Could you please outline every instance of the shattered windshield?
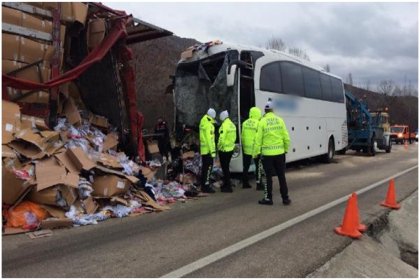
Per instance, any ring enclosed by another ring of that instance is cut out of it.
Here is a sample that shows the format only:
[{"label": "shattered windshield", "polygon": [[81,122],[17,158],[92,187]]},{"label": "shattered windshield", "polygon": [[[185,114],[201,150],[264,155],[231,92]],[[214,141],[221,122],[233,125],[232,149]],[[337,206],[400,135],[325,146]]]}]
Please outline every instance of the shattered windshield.
[{"label": "shattered windshield", "polygon": [[175,79],[175,101],[177,120],[177,125],[185,125],[191,127],[197,127],[201,118],[207,111],[210,107],[215,109],[217,113],[217,122],[219,113],[224,110],[228,110],[231,119],[236,125],[238,122],[238,108],[237,83],[232,87],[227,87],[226,74],[229,62],[238,58],[238,51],[231,51],[217,54],[198,61],[183,63],[178,64]]}]

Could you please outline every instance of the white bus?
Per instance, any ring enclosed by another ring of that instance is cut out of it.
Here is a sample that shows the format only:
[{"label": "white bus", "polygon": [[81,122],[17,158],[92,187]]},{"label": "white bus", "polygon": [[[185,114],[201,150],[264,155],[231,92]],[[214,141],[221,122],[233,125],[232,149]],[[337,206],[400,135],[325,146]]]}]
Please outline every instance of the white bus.
[{"label": "white bus", "polygon": [[237,125],[238,131],[237,146],[230,166],[231,172],[242,172],[242,155],[240,139],[241,125],[248,117],[249,109],[254,106],[259,107],[264,113],[264,107],[269,98],[274,102],[274,112],[283,118],[288,129],[291,140],[286,162],[291,162],[317,156],[322,156],[326,162],[330,162],[333,158],[336,151],[343,150],[347,145],[347,128],[345,98],[343,84],[341,78],[326,72],[322,69],[298,58],[276,50],[269,50],[239,45],[227,44],[218,41],[208,43],[189,49],[182,54],[176,70],[174,87],[175,91],[175,121],[178,132],[183,127],[190,127],[198,131],[198,123],[209,107],[213,107],[218,114],[224,110],[228,110],[232,121]]}]

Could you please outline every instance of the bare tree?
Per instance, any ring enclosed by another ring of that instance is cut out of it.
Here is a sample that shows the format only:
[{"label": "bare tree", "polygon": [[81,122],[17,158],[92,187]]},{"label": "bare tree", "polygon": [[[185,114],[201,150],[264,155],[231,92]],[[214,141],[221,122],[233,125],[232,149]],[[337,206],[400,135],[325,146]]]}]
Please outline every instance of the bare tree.
[{"label": "bare tree", "polygon": [[365,89],[369,91],[370,91],[370,87],[371,83],[369,79],[366,81],[366,84]]},{"label": "bare tree", "polygon": [[351,71],[348,75],[347,82],[348,84],[353,85],[353,81],[352,74]]},{"label": "bare tree", "polygon": [[378,92],[382,94],[391,96],[395,88],[394,82],[391,80],[383,80],[379,83],[378,88]]},{"label": "bare tree", "polygon": [[323,67],[325,71],[329,73],[330,71],[330,66],[331,65],[327,64]]},{"label": "bare tree", "polygon": [[273,37],[267,41],[266,46],[267,49],[273,49],[281,51],[286,51],[287,48],[285,43],[284,42],[281,38],[277,38]]},{"label": "bare tree", "polygon": [[308,61],[310,61],[310,59],[306,52],[306,51],[303,50],[299,48],[295,47],[289,47],[288,52],[293,55]]}]

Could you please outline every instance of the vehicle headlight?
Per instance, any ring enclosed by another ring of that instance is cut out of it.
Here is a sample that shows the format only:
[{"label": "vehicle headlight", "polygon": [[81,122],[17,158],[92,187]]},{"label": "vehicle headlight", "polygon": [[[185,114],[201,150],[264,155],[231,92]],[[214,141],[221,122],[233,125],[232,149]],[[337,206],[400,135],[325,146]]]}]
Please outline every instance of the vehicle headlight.
[{"label": "vehicle headlight", "polygon": [[398,138],[402,138],[403,137],[402,133],[399,133],[398,136]]},{"label": "vehicle headlight", "polygon": [[241,151],[240,144],[235,144],[235,148],[234,148],[232,157],[235,158],[239,156]]}]

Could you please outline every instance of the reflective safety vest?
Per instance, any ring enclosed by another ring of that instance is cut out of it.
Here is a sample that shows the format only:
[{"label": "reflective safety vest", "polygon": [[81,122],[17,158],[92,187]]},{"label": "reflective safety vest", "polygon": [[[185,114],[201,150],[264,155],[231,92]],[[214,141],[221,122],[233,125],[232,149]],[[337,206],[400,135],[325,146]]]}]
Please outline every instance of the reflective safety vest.
[{"label": "reflective safety vest", "polygon": [[202,117],[199,127],[200,149],[200,154],[203,155],[212,154],[210,155],[214,158],[216,156],[215,137],[215,133],[214,123],[213,125],[214,120],[209,116],[207,114]]},{"label": "reflective safety vest", "polygon": [[219,129],[219,137],[218,144],[217,146],[219,151],[226,152],[234,151],[237,134],[236,136],[236,127],[234,123],[229,119],[231,118],[226,118],[221,125]]},{"label": "reflective safety vest", "polygon": [[267,112],[262,118],[259,123],[255,142],[253,155],[254,157],[260,154],[269,156],[274,155],[280,155],[288,152],[290,142],[290,138],[285,124],[282,118],[278,117],[272,112]]},{"label": "reflective safety vest", "polygon": [[261,116],[261,110],[257,107],[252,107],[250,110],[249,114],[249,118],[245,121],[244,121],[242,125],[241,138],[243,153],[247,155],[252,155],[254,146],[255,138],[257,132],[258,124],[260,120]]}]

